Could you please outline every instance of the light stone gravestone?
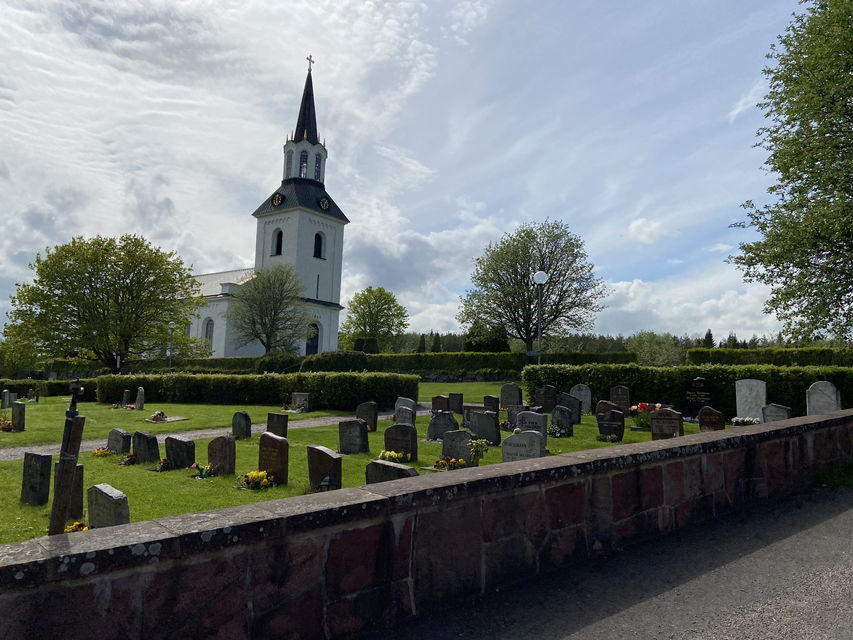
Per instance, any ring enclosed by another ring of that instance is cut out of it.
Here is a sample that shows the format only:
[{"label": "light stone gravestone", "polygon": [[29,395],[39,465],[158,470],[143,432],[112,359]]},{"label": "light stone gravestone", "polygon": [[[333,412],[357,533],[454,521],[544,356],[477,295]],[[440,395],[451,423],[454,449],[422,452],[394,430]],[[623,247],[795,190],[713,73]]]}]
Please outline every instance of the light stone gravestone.
[{"label": "light stone gravestone", "polygon": [[431,400],[431,409],[434,411],[449,411],[449,397],[442,395],[433,396]]},{"label": "light stone gravestone", "polygon": [[170,469],[183,469],[192,466],[195,462],[195,443],[193,440],[179,436],[167,436],[165,439],[165,445],[166,457]]},{"label": "light stone gravestone", "polygon": [[236,411],[232,418],[232,435],[237,439],[242,439],[251,438],[252,433],[251,424],[251,419],[246,411]]},{"label": "light stone gravestone", "polygon": [[766,382],[762,380],[752,379],[740,379],[735,382],[737,416],[745,418],[747,417],[758,418],[762,417],[762,408],[767,404],[766,391]]},{"label": "light stone gravestone", "polygon": [[566,436],[563,437],[573,437],[573,426],[579,422],[574,419],[575,415],[569,408],[559,405],[557,405],[553,410],[551,419],[554,425]]},{"label": "light stone gravestone", "polygon": [[146,431],[136,431],[132,437],[132,448],[137,464],[149,462],[159,462],[160,458],[160,454],[158,442],[156,436]]},{"label": "light stone gravestone", "polygon": [[416,461],[418,454],[418,438],[416,429],[413,426],[404,424],[400,425],[398,424],[387,428],[384,433],[384,450],[408,454],[410,461]]},{"label": "light stone gravestone", "polygon": [[319,491],[325,480],[331,483],[326,485],[340,490],[342,484],[342,456],[328,448],[320,445],[312,445],[307,447],[308,472],[309,476],[309,486],[312,491]]},{"label": "light stone gravestone", "polygon": [[145,404],[145,393],[144,388],[140,386],[137,390],[136,400],[134,406],[135,410],[144,410]]},{"label": "light stone gravestone", "polygon": [[398,424],[409,424],[414,426],[416,422],[416,413],[407,407],[401,406],[395,412],[395,422]]},{"label": "light stone gravestone", "polygon": [[272,481],[283,486],[288,483],[289,445],[287,438],[268,432],[261,434],[259,439],[258,470],[265,471],[273,477]]},{"label": "light stone gravestone", "polygon": [[537,431],[516,431],[505,439],[502,444],[502,461],[507,462],[542,457],[545,455],[545,443],[541,434]]},{"label": "light stone gravestone", "polygon": [[523,431],[527,431],[531,430],[539,432],[543,436],[543,441],[547,446],[547,416],[542,414],[531,411],[526,411],[518,413],[518,422],[516,426]]},{"label": "light stone gravestone", "polygon": [[725,422],[723,413],[708,406],[704,406],[699,411],[697,416],[700,432],[723,430],[725,429]]},{"label": "light stone gravestone", "polygon": [[375,401],[362,402],[357,406],[355,415],[357,419],[364,420],[367,425],[368,431],[375,432],[378,427],[378,405]]},{"label": "light stone gravestone", "polygon": [[618,406],[614,403],[609,401],[604,400],[600,400],[595,407],[595,415],[602,414],[612,410],[619,410]]},{"label": "light stone gravestone", "polygon": [[370,484],[398,479],[402,478],[418,476],[418,472],[412,467],[402,464],[381,460],[372,460],[366,467],[366,483]]},{"label": "light stone gravestone", "polygon": [[617,441],[621,441],[624,436],[624,415],[621,411],[615,410],[610,410],[596,415],[600,435],[607,436],[616,436]]},{"label": "light stone gravestone", "polygon": [[588,413],[592,411],[592,390],[587,384],[576,384],[570,389],[569,393],[573,396],[579,398],[581,402],[581,410]]},{"label": "light stone gravestone", "polygon": [[518,414],[524,411],[528,411],[531,407],[524,405],[514,405],[506,407],[507,413],[507,421],[512,424],[517,426]]},{"label": "light stone gravestone", "polygon": [[131,451],[132,439],[132,435],[128,432],[122,429],[114,428],[108,433],[107,448],[119,454],[126,454]]},{"label": "light stone gravestone", "polygon": [[471,465],[470,452],[468,444],[472,438],[471,433],[467,430],[455,430],[451,431],[445,431],[442,444],[442,457],[448,456],[452,458],[463,459]]},{"label": "light stone gravestone", "polygon": [[[83,507],[84,464],[77,464],[76,467],[70,494],[69,506],[67,512],[67,517],[70,519],[82,520],[84,516]],[[56,495],[58,491],[59,473],[58,475],[59,461],[54,464],[54,481],[53,485],[54,495]]]},{"label": "light stone gravestone", "polygon": [[518,406],[523,404],[521,388],[516,383],[508,383],[503,385],[502,385],[500,393],[500,403],[502,408],[508,408],[512,406]]},{"label": "light stone gravestone", "polygon": [[841,403],[840,392],[832,382],[826,381],[819,381],[814,383],[808,388],[806,399],[807,415],[817,415],[839,411],[842,407]]},{"label": "light stone gravestone", "polygon": [[280,437],[287,437],[289,415],[285,413],[275,412],[269,412],[267,416],[267,422],[266,431],[271,433]]},{"label": "light stone gravestone", "polygon": [[449,410],[454,413],[459,414],[463,414],[463,409],[464,401],[462,393],[449,393],[448,396]]},{"label": "light stone gravestone", "polygon": [[20,501],[25,504],[36,506],[45,505],[48,501],[50,487],[52,456],[48,454],[41,454],[26,452],[24,457],[21,494]]},{"label": "light stone gravestone", "polygon": [[484,439],[488,441],[493,445],[499,445],[501,441],[501,433],[499,425],[498,413],[489,411],[473,413],[472,420],[470,429],[477,439]]},{"label": "light stone gravestone", "polygon": [[14,401],[12,404],[12,430],[17,432],[24,431],[25,429],[26,403],[19,401]]},{"label": "light stone gravestone", "polygon": [[459,429],[459,425],[455,418],[453,412],[439,412],[432,416],[429,423],[427,431],[427,440],[437,440],[442,439],[445,432]]},{"label": "light stone gravestone", "polygon": [[610,401],[617,405],[617,409],[627,416],[630,408],[630,391],[628,387],[624,385],[616,385],[610,389]]},{"label": "light stone gravestone", "polygon": [[5,409],[9,408],[11,403],[10,400],[10,392],[5,388],[2,392],[2,399],[0,402],[0,409]]},{"label": "light stone gravestone", "polygon": [[483,402],[483,409],[486,411],[498,413],[500,409],[500,401],[499,397],[490,395],[485,395]]},{"label": "light stone gravestone", "polygon": [[652,440],[667,439],[684,435],[682,414],[671,409],[663,408],[651,414],[651,426]]},{"label": "light stone gravestone", "polygon": [[123,407],[127,406],[131,401],[131,393],[129,389],[124,389],[123,391],[121,405]]},{"label": "light stone gravestone", "polygon": [[126,495],[120,491],[107,484],[98,484],[89,488],[87,493],[89,525],[92,529],[127,524],[131,521],[128,502]]},{"label": "light stone gravestone", "polygon": [[236,442],[234,437],[230,435],[214,438],[208,445],[208,462],[214,475],[225,476],[234,474],[236,465]]},{"label": "light stone gravestone", "polygon": [[342,454],[352,454],[365,453],[369,451],[367,423],[362,420],[357,419],[353,420],[348,420],[339,422],[339,452]]},{"label": "light stone gravestone", "polygon": [[394,408],[395,412],[401,407],[405,407],[409,409],[415,413],[417,409],[417,403],[413,400],[409,398],[403,397],[398,397],[395,402]]},{"label": "light stone gravestone", "polygon": [[774,403],[762,407],[762,422],[765,423],[787,419],[792,416],[792,409],[789,407]]},{"label": "light stone gravestone", "polygon": [[313,410],[313,399],[311,393],[303,392],[292,392],[291,397],[291,407],[300,408],[305,412],[309,412]]},{"label": "light stone gravestone", "polygon": [[551,413],[556,403],[556,399],[557,389],[552,385],[545,385],[536,390],[535,395],[535,404],[541,407],[543,413]]}]

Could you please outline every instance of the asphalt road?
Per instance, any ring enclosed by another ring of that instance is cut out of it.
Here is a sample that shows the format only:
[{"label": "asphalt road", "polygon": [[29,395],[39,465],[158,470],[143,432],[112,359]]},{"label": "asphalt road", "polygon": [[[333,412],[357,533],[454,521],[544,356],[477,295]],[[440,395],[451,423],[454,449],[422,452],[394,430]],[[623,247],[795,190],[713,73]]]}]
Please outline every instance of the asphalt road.
[{"label": "asphalt road", "polygon": [[422,639],[456,638],[501,640],[604,639],[774,640],[853,639],[853,489],[818,487],[806,493],[704,525],[601,559],[515,585],[469,602],[463,602],[389,630],[364,634],[359,638],[395,638]]}]

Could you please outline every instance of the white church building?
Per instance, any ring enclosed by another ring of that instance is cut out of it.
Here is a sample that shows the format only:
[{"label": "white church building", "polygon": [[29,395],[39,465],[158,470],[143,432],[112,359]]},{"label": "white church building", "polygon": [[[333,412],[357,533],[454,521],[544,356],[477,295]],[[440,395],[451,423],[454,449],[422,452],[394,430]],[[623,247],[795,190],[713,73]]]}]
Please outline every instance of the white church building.
[{"label": "white church building", "polygon": [[339,320],[343,246],[344,228],[349,220],[327,192],[324,185],[327,155],[326,147],[318,138],[310,61],[295,131],[286,140],[284,147],[284,167],[282,184],[252,213],[257,222],[254,267],[221,272],[196,275],[206,302],[188,328],[190,336],[206,338],[211,345],[213,357],[254,356],[264,354],[263,346],[256,341],[239,348],[235,331],[228,324],[227,313],[239,286],[253,277],[256,272],[277,264],[288,264],[294,267],[304,285],[303,299],[312,318],[313,336],[301,342],[298,346],[301,356],[336,349]]}]

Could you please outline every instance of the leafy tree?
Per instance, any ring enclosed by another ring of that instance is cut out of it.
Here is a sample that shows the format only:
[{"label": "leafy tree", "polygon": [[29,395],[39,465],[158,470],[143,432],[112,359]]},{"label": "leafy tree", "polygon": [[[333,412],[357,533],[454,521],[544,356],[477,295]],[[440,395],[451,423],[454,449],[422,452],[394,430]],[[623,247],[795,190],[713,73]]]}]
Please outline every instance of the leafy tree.
[{"label": "leafy tree", "polygon": [[295,352],[298,347],[297,343],[308,335],[311,318],[307,312],[302,297],[303,284],[293,266],[280,264],[258,272],[250,279],[239,286],[228,314],[228,319],[235,331],[238,347],[257,340],[261,343],[267,354],[274,352]]},{"label": "leafy tree", "polygon": [[381,287],[369,287],[353,295],[347,310],[347,317],[339,331],[346,336],[353,338],[373,338],[378,341],[380,349],[384,351],[405,331],[409,323],[407,309],[398,303],[393,293]]},{"label": "leafy tree", "polygon": [[593,265],[588,263],[582,240],[571,232],[565,222],[547,221],[524,224],[494,244],[490,243],[481,257],[477,258],[471,279],[474,286],[463,297],[457,318],[462,324],[470,326],[475,320],[487,318],[489,323],[504,327],[508,336],[522,340],[529,352],[537,335],[537,287],[532,280],[532,275],[539,270],[548,273],[551,278],[543,285],[542,334],[565,335],[569,330],[589,327],[595,313],[603,308],[597,302],[607,293],[602,281],[593,275]]},{"label": "leafy tree", "polygon": [[741,254],[730,258],[744,273],[745,280],[763,282],[771,287],[771,295],[765,305],[765,312],[775,312],[789,336],[795,339],[831,335],[850,340],[853,330],[853,150],[853,0],[813,0],[803,14],[796,15],[767,57],[776,63],[763,71],[769,82],[769,91],[760,105],[770,123],[758,131],[759,145],[770,153],[764,165],[775,175],[776,183],[767,190],[774,201],[762,206],[746,201],[748,220],[734,226],[754,227],[763,238],[740,244]]},{"label": "leafy tree", "polygon": [[171,338],[174,346],[184,353],[199,353],[199,344],[174,327],[184,327],[203,301],[197,295],[199,284],[177,255],[152,246],[141,236],[125,235],[118,239],[98,236],[91,239],[76,237],[66,244],[47,249],[44,256],[38,254],[29,266],[35,273],[32,284],[18,284],[11,300],[10,323],[4,328],[4,336],[20,345],[27,345],[42,357],[74,357],[101,362],[117,373],[120,363],[131,357],[161,351]]},{"label": "leafy tree", "polygon": [[645,366],[675,366],[684,364],[688,346],[684,341],[669,333],[658,334],[652,331],[640,331],[626,339],[627,350],[637,354],[637,364]]},{"label": "leafy tree", "polygon": [[420,334],[420,336],[416,350],[416,353],[426,353],[426,338],[425,334]]},{"label": "leafy tree", "polygon": [[477,318],[471,325],[464,337],[462,348],[463,351],[479,352],[509,352],[509,344],[506,331],[502,326],[489,326]]}]

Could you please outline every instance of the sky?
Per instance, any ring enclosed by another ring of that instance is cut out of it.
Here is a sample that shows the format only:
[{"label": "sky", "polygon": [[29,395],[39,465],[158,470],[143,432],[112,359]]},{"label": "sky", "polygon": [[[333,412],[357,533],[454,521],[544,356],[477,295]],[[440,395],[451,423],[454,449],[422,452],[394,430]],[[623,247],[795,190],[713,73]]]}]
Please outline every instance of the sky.
[{"label": "sky", "polygon": [[768,289],[745,281],[725,259],[756,234],[729,225],[745,218],[741,202],[763,202],[774,177],[762,169],[767,152],[754,146],[765,118],[755,105],[768,90],[762,72],[770,46],[800,8],[796,0],[685,2],[681,0],[432,1],[324,0],[301,1],[133,0],[5,0],[0,5],[0,194],[0,318],[9,310],[16,283],[32,281],[30,263],[37,253],[78,236],[137,234],[178,255],[198,274],[254,265],[255,210],[281,183],[284,137],[294,128],[310,53],[319,133],[329,152],[324,186],[351,221],[345,232],[342,304],[365,286],[386,287],[409,310],[411,331],[456,331],[460,296],[469,288],[474,258],[521,223],[562,219],[584,242],[588,258],[610,291],[591,331],[627,336],[641,330],[722,337],[734,330],[741,339],[779,331],[776,317],[762,313]]}]

